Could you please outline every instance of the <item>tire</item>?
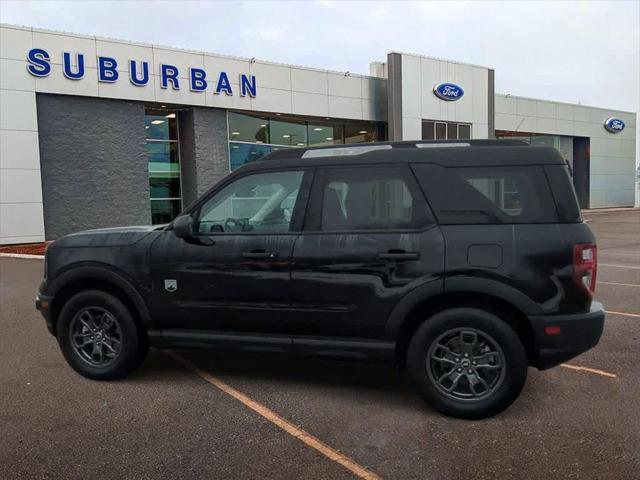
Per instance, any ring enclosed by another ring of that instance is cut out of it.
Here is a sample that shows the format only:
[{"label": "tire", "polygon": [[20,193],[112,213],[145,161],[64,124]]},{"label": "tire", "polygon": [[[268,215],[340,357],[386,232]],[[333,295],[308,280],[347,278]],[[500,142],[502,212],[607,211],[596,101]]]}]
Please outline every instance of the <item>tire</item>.
[{"label": "tire", "polygon": [[486,418],[501,412],[513,403],[523,388],[526,379],[528,364],[527,354],[516,332],[504,321],[493,313],[475,308],[452,308],[440,312],[425,321],[417,330],[411,340],[408,351],[407,363],[412,377],[421,395],[436,410],[449,416],[468,419]]},{"label": "tire", "polygon": [[148,350],[148,343],[144,334],[138,327],[130,311],[117,297],[100,290],[88,290],[76,294],[65,303],[58,316],[57,329],[57,339],[65,359],[74,370],[85,377],[98,380],[110,380],[122,378],[133,372],[143,361]]}]

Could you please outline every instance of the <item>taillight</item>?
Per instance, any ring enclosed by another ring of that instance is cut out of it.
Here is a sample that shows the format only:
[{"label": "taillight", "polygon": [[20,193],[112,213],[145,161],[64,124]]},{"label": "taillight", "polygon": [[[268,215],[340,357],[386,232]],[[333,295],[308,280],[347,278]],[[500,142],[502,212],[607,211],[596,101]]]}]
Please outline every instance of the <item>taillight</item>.
[{"label": "taillight", "polygon": [[573,274],[574,280],[578,286],[582,288],[590,297],[593,297],[596,285],[597,261],[597,246],[594,244],[578,244],[573,246]]}]

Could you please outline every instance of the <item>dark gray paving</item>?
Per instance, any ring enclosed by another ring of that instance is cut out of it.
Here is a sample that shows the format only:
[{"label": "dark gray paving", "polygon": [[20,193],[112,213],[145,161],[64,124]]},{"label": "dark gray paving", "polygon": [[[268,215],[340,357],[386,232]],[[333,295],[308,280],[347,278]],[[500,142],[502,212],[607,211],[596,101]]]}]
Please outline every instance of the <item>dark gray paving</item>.
[{"label": "dark gray paving", "polygon": [[186,478],[235,479],[292,478],[352,478],[343,468],[318,454],[159,352],[153,351],[142,368],[127,380],[116,382],[95,382],[80,377],[66,365],[53,337],[48,334],[42,319],[33,309],[34,292],[42,272],[42,261],[0,258],[0,479],[25,478],[77,479],[86,478],[125,479]]},{"label": "dark gray paving", "polygon": [[[528,382],[519,400],[503,414],[486,421],[468,422],[446,418],[430,410],[414,393],[405,373],[390,368],[324,361],[184,351],[187,358],[385,478],[494,479],[638,478],[640,467],[640,414],[640,318],[609,314],[601,344],[570,363],[617,373],[616,379],[560,368],[542,372],[530,368]],[[153,351],[141,370],[124,382],[100,383],[82,379],[68,368],[32,305],[33,293],[42,271],[40,261],[0,259],[0,426],[0,478],[77,478],[88,476],[111,478],[349,478],[348,472],[298,442],[162,354]],[[640,211],[587,215],[599,241],[600,263],[638,266],[640,255]],[[611,311],[640,313],[640,288],[598,284],[597,297]],[[640,284],[636,270],[600,266],[599,277],[601,281]]]}]

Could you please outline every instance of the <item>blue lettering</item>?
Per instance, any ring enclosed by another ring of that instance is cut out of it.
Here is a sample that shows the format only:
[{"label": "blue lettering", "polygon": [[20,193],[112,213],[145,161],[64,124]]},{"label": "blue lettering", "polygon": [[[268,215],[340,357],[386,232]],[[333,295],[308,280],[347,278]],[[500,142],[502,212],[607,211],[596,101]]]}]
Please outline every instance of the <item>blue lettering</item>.
[{"label": "blue lettering", "polygon": [[190,68],[190,90],[198,92],[205,91],[208,85],[206,79],[206,73],[204,70],[197,68]]},{"label": "blue lettering", "polygon": [[214,94],[219,94],[223,91],[228,95],[233,95],[232,88],[228,77],[225,71],[220,73]]},{"label": "blue lettering", "polygon": [[170,65],[160,64],[161,76],[161,88],[167,89],[169,81],[171,81],[172,87],[175,90],[180,90],[178,78],[178,71],[177,67]]},{"label": "blue lettering", "polygon": [[137,64],[135,60],[130,60],[129,64],[130,80],[131,83],[136,86],[144,86],[148,83],[149,79],[149,73],[148,62],[141,62],[142,66],[142,77],[139,79],[137,69]]},{"label": "blue lettering", "polygon": [[72,67],[71,54],[67,52],[63,52],[63,72],[66,77],[73,80],[78,80],[83,78],[85,72],[84,63],[84,54],[76,54],[77,66],[77,71],[75,72],[72,71]]},{"label": "blue lettering", "polygon": [[114,58],[98,56],[98,82],[115,82],[118,80],[119,74],[117,70],[117,62]]},{"label": "blue lettering", "polygon": [[241,91],[240,95],[243,97],[249,94],[249,96],[253,98],[256,97],[256,77],[253,75],[249,76],[242,74],[240,76],[240,87]]},{"label": "blue lettering", "polygon": [[34,48],[28,52],[27,57],[28,62],[27,69],[30,74],[37,77],[45,77],[49,75],[51,71],[50,58],[48,52],[42,49]]}]

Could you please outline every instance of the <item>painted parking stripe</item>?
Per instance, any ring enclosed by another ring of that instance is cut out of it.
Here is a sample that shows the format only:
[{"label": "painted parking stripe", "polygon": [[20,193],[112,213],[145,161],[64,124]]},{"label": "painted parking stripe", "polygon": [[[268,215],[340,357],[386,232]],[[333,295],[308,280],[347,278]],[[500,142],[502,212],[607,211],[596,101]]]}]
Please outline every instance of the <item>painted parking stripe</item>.
[{"label": "painted parking stripe", "polygon": [[605,310],[605,313],[610,314],[625,316],[640,318],[640,314],[624,312],[608,311]]},{"label": "painted parking stripe", "polygon": [[198,367],[188,360],[173,352],[165,352],[165,353],[191,370],[203,379],[209,383],[240,402],[278,427],[331,460],[341,465],[359,478],[367,480],[381,480],[381,477],[362,466],[353,460],[327,445],[317,438],[291,423],[267,407],[252,399],[222,381],[208,372]]},{"label": "painted parking stripe", "polygon": [[607,377],[612,378],[617,378],[616,374],[596,369],[569,364],[564,363],[559,366],[566,368],[578,371],[582,371]]},{"label": "painted parking stripe", "polygon": [[600,263],[597,265],[602,266],[609,267],[620,268],[629,269],[640,270],[640,266],[633,266],[614,264]]},{"label": "painted parking stripe", "polygon": [[601,281],[597,281],[598,284],[611,285],[621,286],[640,287],[640,284],[631,284],[627,283],[611,282]]}]

